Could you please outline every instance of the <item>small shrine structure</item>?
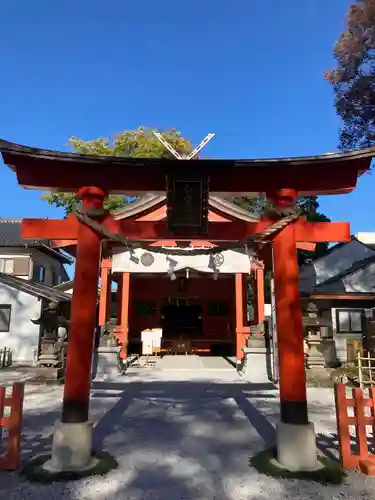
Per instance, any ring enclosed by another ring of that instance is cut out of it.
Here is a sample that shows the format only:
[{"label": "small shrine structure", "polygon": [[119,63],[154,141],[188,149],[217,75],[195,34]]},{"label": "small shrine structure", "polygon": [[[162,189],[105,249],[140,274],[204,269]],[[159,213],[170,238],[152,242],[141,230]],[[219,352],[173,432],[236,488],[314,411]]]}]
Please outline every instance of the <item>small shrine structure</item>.
[{"label": "small shrine structure", "polygon": [[[277,429],[277,444],[278,460],[284,468],[296,470],[310,470],[318,466],[314,427],[308,419],[306,391],[302,315],[298,285],[297,242],[350,241],[350,229],[348,223],[308,223],[293,210],[299,195],[346,194],[355,188],[358,176],[367,170],[375,153],[373,149],[341,154],[332,154],[314,157],[255,160],[227,160],[201,159],[190,162],[160,159],[120,158],[82,155],[37,149],[1,141],[0,148],[4,162],[16,173],[19,184],[25,188],[77,193],[82,202],[81,209],[65,220],[27,219],[23,221],[23,238],[77,240],[76,265],[67,358],[62,417],[55,429],[51,461],[45,466],[53,470],[85,469],[91,465],[92,425],[89,419],[89,402],[94,331],[96,322],[97,291],[103,241],[127,246],[130,252],[139,247],[149,251],[151,242],[164,240],[183,241],[208,241],[215,244],[215,248],[201,249],[199,253],[215,255],[230,248],[255,248],[265,262],[272,256],[274,278],[279,370],[281,420]],[[273,205],[274,214],[255,222],[233,221],[229,224],[209,222],[208,197],[217,193],[252,196],[266,195]],[[167,193],[167,221],[138,221],[116,219],[102,208],[107,193],[130,195],[141,192]],[[164,252],[164,248],[154,246],[152,250]]]}]

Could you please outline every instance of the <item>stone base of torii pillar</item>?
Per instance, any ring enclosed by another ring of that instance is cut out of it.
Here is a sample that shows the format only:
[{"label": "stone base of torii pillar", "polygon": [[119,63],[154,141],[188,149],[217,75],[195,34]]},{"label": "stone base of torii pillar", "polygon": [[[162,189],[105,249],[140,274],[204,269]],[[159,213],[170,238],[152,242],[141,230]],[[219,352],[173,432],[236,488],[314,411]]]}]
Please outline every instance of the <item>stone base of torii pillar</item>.
[{"label": "stone base of torii pillar", "polygon": [[310,422],[307,424],[299,425],[280,422],[277,425],[276,431],[277,443],[277,464],[282,468],[292,472],[307,471],[317,471],[321,466],[318,460],[315,431],[314,424]]},{"label": "stone base of torii pillar", "polygon": [[82,472],[91,469],[96,466],[98,460],[92,457],[92,440],[93,426],[92,422],[76,423],[63,423],[59,421],[55,423],[51,459],[43,465],[43,469],[51,473],[56,473],[69,471]]}]

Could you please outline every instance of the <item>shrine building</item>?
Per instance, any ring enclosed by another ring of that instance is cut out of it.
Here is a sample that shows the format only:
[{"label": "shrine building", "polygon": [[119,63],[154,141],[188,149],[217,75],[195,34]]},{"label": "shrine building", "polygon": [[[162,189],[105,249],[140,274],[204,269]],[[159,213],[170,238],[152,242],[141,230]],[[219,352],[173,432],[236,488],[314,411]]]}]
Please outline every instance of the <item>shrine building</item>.
[{"label": "shrine building", "polygon": [[[118,326],[116,330],[120,342],[128,341],[128,353],[141,353],[141,332],[146,329],[163,328],[162,350],[169,350],[176,341],[182,339],[186,342],[187,352],[208,352],[212,354],[235,355],[241,359],[241,349],[245,344],[245,337],[250,334],[250,325],[264,324],[264,313],[263,266],[251,249],[246,250],[240,247],[221,251],[220,253],[195,254],[193,249],[212,248],[214,244],[203,239],[192,241],[159,240],[153,243],[148,250],[138,248],[126,249],[122,246],[111,246],[111,256],[102,260],[99,324],[104,325],[115,315]],[[167,219],[167,202],[165,196],[148,194],[135,203],[131,203],[113,214],[117,220],[148,221],[161,221]],[[232,221],[258,222],[259,217],[219,196],[210,196],[208,218],[210,222],[228,225],[228,233]],[[117,285],[117,291],[112,294],[112,306],[109,298],[113,280]],[[250,307],[248,288],[252,287],[252,307]],[[170,252],[177,247],[178,255]]]}]

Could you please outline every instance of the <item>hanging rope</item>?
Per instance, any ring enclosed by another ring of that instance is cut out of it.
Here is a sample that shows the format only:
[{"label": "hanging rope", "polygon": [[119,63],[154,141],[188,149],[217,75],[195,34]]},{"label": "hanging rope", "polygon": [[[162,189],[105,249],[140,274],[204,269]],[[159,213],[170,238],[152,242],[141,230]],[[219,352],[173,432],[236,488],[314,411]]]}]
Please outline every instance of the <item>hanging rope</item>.
[{"label": "hanging rope", "polygon": [[[106,239],[119,243],[128,249],[141,248],[156,253],[160,253],[170,255],[187,255],[187,248],[179,248],[171,247],[165,248],[158,246],[153,246],[142,240],[129,239],[124,236],[119,235],[109,230],[99,222],[95,221],[92,217],[97,217],[99,214],[92,214],[77,210],[75,214],[79,222],[86,225]],[[224,245],[220,245],[210,248],[188,248],[189,255],[205,255],[216,254],[229,249],[237,249],[240,247],[247,247],[257,242],[263,241],[266,238],[279,231],[298,219],[299,214],[295,213],[283,218],[271,225],[263,231],[260,232],[247,239],[234,242],[229,242]],[[100,215],[104,215],[102,211]]]}]

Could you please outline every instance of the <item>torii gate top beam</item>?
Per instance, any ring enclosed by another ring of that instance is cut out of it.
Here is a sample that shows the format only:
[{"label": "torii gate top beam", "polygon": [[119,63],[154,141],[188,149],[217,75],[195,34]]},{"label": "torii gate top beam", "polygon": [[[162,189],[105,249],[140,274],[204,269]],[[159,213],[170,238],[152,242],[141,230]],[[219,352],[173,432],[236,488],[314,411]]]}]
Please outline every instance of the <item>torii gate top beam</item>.
[{"label": "torii gate top beam", "polygon": [[176,159],[134,158],[104,157],[52,151],[28,147],[0,140],[0,149],[4,162],[16,172],[19,184],[27,189],[49,190],[65,192],[76,192],[80,187],[91,185],[112,193],[127,194],[138,192],[165,192],[166,173],[174,168],[187,173],[196,169],[210,176],[210,192],[246,193],[254,196],[283,188],[294,189],[300,195],[344,194],[353,190],[356,186],[358,176],[369,169],[372,159],[375,155],[375,148],[350,152],[306,157],[266,159],[198,159],[192,162],[182,162]]}]

